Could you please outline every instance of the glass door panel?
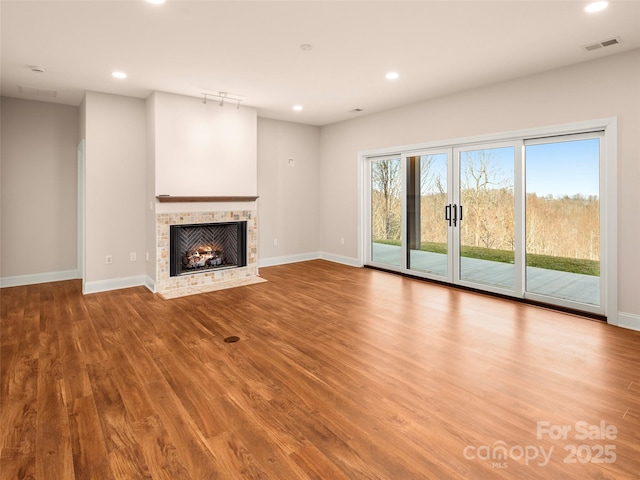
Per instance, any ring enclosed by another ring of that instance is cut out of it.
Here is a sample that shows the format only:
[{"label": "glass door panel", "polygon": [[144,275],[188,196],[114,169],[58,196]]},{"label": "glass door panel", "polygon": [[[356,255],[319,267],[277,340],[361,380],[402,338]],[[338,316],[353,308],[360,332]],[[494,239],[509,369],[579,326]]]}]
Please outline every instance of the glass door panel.
[{"label": "glass door panel", "polygon": [[402,174],[401,161],[400,157],[372,159],[370,165],[370,173],[371,183],[370,187],[371,237],[371,260],[375,263],[395,267],[402,267],[402,261]]},{"label": "glass door panel", "polygon": [[448,225],[445,219],[445,208],[449,203],[448,197],[449,191],[448,183],[449,153],[434,153],[407,157],[407,268],[439,277],[448,277],[449,271]]},{"label": "glass door panel", "polygon": [[526,233],[526,291],[533,293],[591,305],[600,305],[600,138],[586,138],[582,135],[580,139],[572,140],[570,136],[560,140],[548,139],[544,141],[528,142],[525,147]]},{"label": "glass door panel", "polygon": [[458,175],[459,181],[459,203],[452,205],[453,224],[459,223],[459,278],[463,281],[490,286],[513,291],[515,287],[516,270],[515,265],[515,211],[514,180],[515,146],[507,146],[459,151]]}]

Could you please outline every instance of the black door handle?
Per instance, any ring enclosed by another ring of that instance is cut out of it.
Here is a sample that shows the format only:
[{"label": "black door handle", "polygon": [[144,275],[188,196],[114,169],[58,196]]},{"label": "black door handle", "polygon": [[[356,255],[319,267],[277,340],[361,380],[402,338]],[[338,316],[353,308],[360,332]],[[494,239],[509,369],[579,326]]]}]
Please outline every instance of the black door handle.
[{"label": "black door handle", "polygon": [[445,220],[447,220],[449,224],[450,227],[451,225],[451,204],[445,206]]},{"label": "black door handle", "polygon": [[459,221],[462,221],[463,217],[463,208],[461,204],[459,207],[460,210]]},{"label": "black door handle", "polygon": [[452,220],[454,228],[457,224],[457,205],[455,204],[453,204],[453,216]]}]

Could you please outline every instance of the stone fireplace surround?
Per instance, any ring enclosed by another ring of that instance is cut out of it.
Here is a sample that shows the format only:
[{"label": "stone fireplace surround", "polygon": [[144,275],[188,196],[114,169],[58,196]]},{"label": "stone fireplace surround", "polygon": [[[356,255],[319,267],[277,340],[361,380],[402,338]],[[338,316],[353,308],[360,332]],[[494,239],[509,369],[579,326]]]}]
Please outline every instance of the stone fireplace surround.
[{"label": "stone fireplace surround", "polygon": [[[166,298],[172,298],[207,291],[254,283],[261,281],[258,276],[257,239],[257,213],[255,209],[237,210],[215,210],[216,206],[210,209],[190,208],[188,203],[181,203],[182,207],[179,212],[161,212],[156,214],[156,292]],[[170,277],[170,225],[176,225],[247,221],[247,265],[243,267],[208,271],[174,277]],[[243,208],[254,206],[256,204],[246,204]]]}]

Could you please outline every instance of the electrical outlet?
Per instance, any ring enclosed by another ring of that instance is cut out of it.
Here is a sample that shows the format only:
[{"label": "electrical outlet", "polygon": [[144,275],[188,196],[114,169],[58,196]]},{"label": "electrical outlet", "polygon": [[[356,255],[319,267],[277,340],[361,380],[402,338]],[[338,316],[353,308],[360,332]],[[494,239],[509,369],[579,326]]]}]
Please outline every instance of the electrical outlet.
[{"label": "electrical outlet", "polygon": [[341,237],[340,240],[340,244],[343,245],[345,244],[345,241],[343,237]]},{"label": "electrical outlet", "polygon": [[130,261],[133,262],[137,260],[137,256],[136,252],[131,252],[130,255]]},{"label": "electrical outlet", "polygon": [[295,159],[293,158],[288,158],[288,160],[287,162],[289,167],[294,167],[295,165]]},{"label": "electrical outlet", "polygon": [[106,256],[105,263],[108,264],[112,264],[113,260],[112,255],[111,256],[110,254]]},{"label": "electrical outlet", "polygon": [[273,241],[273,245],[276,246],[278,245],[278,241],[277,238],[274,238]]},{"label": "electrical outlet", "polygon": [[149,261],[150,256],[149,253],[150,252],[146,252],[146,261]]}]

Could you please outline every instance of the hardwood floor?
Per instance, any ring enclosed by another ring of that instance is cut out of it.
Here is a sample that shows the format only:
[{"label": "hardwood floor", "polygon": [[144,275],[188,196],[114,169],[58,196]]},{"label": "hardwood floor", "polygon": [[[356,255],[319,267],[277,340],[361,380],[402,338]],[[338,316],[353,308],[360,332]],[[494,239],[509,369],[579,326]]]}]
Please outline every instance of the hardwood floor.
[{"label": "hardwood floor", "polygon": [[[333,479],[638,479],[640,470],[640,334],[583,318],[367,269],[357,269],[320,260],[260,269],[266,283],[165,301],[142,287],[82,296],[77,280],[1,289],[1,379],[0,454],[2,479]],[[233,334],[241,338],[236,344],[222,341]],[[565,438],[558,438],[561,426],[570,426]]]}]

